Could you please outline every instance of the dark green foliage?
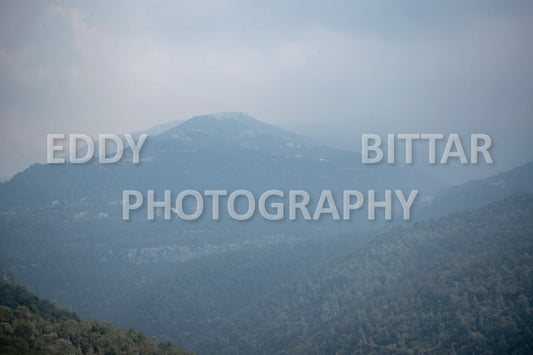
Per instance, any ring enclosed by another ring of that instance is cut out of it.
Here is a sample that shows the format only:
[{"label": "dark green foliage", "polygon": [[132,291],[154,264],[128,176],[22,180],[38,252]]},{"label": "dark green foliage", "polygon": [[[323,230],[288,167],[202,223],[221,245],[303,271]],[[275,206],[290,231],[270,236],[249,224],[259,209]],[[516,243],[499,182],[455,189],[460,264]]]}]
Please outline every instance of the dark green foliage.
[{"label": "dark green foliage", "polygon": [[51,302],[43,300],[30,293],[23,286],[11,284],[0,270],[1,279],[0,286],[0,354],[188,354],[169,343],[158,344],[156,340],[147,337],[141,333],[130,329],[123,331],[108,324],[91,320],[80,320],[76,314],[56,308]]},{"label": "dark green foliage", "polygon": [[533,353],[533,313],[531,309],[533,297],[533,195],[517,195],[504,201],[479,210],[472,210],[433,222],[395,230],[380,236],[367,247],[357,249],[295,283],[289,285],[236,315],[230,328],[219,329],[219,337],[210,336],[211,342],[203,349],[226,353],[234,353],[238,350],[243,353],[352,353],[371,354],[394,353],[495,353]]},{"label": "dark green foliage", "polygon": [[69,319],[79,320],[79,317],[74,313],[65,310],[59,309],[53,305],[50,301],[41,299],[35,295],[28,292],[24,286],[20,285],[15,285],[11,282],[11,278],[0,270],[0,305],[6,306],[14,309],[18,306],[26,306],[31,312],[38,313],[44,319],[50,321],[57,321]]}]

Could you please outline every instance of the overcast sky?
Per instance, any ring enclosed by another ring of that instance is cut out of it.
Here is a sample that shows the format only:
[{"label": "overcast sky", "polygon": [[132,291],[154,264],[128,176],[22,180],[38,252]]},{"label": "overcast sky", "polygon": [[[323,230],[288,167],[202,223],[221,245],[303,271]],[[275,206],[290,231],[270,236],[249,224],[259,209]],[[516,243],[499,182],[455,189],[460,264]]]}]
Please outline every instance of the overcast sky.
[{"label": "overcast sky", "polygon": [[529,1],[244,1],[0,1],[0,177],[10,176],[34,162],[45,160],[46,134],[54,132],[98,134],[132,132],[146,129],[158,124],[195,115],[225,111],[244,111],[263,121],[312,136],[330,144],[357,149],[361,133],[376,132],[484,132],[494,136],[496,161],[501,168],[508,168],[533,159],[533,49],[533,2]]}]

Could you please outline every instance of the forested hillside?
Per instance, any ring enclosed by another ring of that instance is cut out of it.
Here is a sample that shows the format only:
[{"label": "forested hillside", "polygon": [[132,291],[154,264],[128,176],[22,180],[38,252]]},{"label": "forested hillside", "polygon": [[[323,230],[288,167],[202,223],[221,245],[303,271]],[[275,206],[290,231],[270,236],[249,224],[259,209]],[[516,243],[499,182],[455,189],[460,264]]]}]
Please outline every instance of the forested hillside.
[{"label": "forested hillside", "polygon": [[484,178],[471,181],[460,185],[447,188],[438,192],[430,202],[418,205],[418,209],[415,214],[416,220],[440,217],[468,208],[479,208],[491,202],[503,199],[516,193],[533,193],[533,160],[523,165],[504,172]]},{"label": "forested hillside", "polygon": [[235,315],[232,328],[216,329],[204,339],[210,343],[201,350],[230,353],[363,353],[367,354],[398,353],[495,353],[531,353],[533,349],[533,314],[530,307],[533,295],[533,195],[516,195],[478,210],[470,210],[448,217],[407,228],[399,228],[379,236],[368,246],[356,249],[297,282],[289,284]]},{"label": "forested hillside", "polygon": [[0,354],[179,354],[188,354],[169,343],[158,344],[156,340],[147,337],[143,334],[130,329],[123,331],[108,324],[91,320],[82,320],[74,313],[59,309],[50,302],[42,299],[28,292],[24,286],[13,284],[8,276],[0,270]]}]

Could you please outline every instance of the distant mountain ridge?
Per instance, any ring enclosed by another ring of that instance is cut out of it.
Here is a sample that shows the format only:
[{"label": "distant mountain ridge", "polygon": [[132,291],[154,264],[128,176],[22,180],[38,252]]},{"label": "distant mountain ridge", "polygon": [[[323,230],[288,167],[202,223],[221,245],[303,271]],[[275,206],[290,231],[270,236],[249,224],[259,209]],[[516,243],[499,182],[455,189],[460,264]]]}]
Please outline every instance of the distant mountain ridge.
[{"label": "distant mountain ridge", "polygon": [[447,188],[437,193],[429,203],[425,204],[416,212],[418,218],[431,218],[443,216],[468,208],[476,208],[484,205],[488,203],[502,199],[516,193],[533,193],[533,160],[521,166],[486,178],[474,180],[464,184]]},{"label": "distant mountain ridge", "polygon": [[206,133],[214,133],[224,135],[231,139],[240,138],[253,138],[259,135],[274,137],[298,144],[319,145],[319,143],[312,139],[262,122],[249,115],[239,112],[225,112],[213,114],[195,116],[183,122],[176,130],[172,129],[166,132],[168,134],[178,130],[202,130]]},{"label": "distant mountain ridge", "polygon": [[323,189],[375,189],[416,187],[429,193],[436,191],[442,185],[410,169],[397,169],[385,166],[370,167],[362,165],[360,155],[356,153],[334,149],[318,144],[311,139],[261,122],[244,113],[222,113],[194,117],[183,122],[175,121],[161,128],[154,128],[157,134],[149,136],[141,152],[141,165],[131,165],[131,153],[126,149],[123,160],[116,164],[98,164],[95,159],[85,164],[34,165],[13,177],[8,183],[0,184],[0,211],[21,208],[41,209],[55,202],[71,204],[83,200],[92,206],[93,213],[120,216],[117,209],[112,210],[110,203],[121,198],[120,193],[123,189],[172,188],[185,186],[203,188],[253,188],[257,190],[276,188],[292,188],[319,191]]},{"label": "distant mountain ridge", "polygon": [[186,121],[184,120],[175,120],[162,124],[158,125],[146,130],[134,134],[135,136],[139,136],[140,134],[145,133],[149,135],[157,135],[165,132],[179,125],[184,122]]}]

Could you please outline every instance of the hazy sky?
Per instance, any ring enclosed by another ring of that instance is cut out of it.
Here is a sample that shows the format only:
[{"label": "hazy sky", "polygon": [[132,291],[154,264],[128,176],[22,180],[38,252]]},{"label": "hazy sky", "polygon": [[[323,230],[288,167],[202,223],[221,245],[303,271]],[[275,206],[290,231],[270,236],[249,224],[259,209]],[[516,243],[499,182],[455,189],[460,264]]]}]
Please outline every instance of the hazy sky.
[{"label": "hazy sky", "polygon": [[46,134],[54,132],[98,134],[139,131],[168,121],[221,111],[244,111],[263,121],[306,134],[338,146],[358,148],[361,132],[485,132],[495,137],[496,161],[501,168],[508,168],[533,158],[533,59],[533,2],[528,1],[221,1],[0,1],[0,177],[9,176],[35,162],[45,160]]}]

